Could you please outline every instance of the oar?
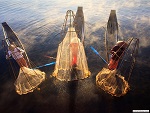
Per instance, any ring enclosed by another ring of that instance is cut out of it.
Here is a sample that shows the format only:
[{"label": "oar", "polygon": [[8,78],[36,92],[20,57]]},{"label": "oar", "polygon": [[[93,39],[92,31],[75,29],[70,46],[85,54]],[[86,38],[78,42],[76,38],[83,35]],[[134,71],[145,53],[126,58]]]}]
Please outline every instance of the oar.
[{"label": "oar", "polygon": [[52,62],[44,65],[38,66],[32,69],[37,69],[43,67],[50,66],[56,64],[56,62]]},{"label": "oar", "polygon": [[51,59],[56,59],[56,58],[49,56],[45,55],[43,56]]},{"label": "oar", "polygon": [[90,46],[90,47],[94,53],[98,55],[106,64],[108,64],[104,58],[102,57],[101,56],[98,52],[94,47]]}]

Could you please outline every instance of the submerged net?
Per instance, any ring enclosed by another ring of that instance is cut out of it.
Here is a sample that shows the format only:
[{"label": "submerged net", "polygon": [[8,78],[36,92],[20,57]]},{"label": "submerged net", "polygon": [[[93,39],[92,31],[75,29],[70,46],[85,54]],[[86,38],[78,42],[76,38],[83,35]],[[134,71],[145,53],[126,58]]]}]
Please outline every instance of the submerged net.
[{"label": "submerged net", "polygon": [[24,94],[26,94],[30,92],[33,92],[41,82],[45,80],[45,73],[40,71],[41,70],[35,69],[30,69],[25,67],[21,67],[23,68],[20,68],[20,71],[18,77],[15,82],[15,84],[14,82],[16,88],[16,92],[21,95]]},{"label": "submerged net", "polygon": [[136,57],[138,53],[139,45],[139,39],[135,38],[130,38],[128,42],[128,46],[129,45],[124,54],[124,55],[121,59],[118,66],[118,70],[117,68],[119,74],[124,75],[124,76],[128,82],[132,73],[132,71],[134,67],[136,61]]},{"label": "submerged net", "polygon": [[110,70],[106,68],[103,68],[98,74],[96,77],[96,83],[98,87],[99,87],[108,93],[114,96],[117,96],[118,97],[126,94],[129,89],[129,87],[128,83],[124,78],[123,76],[117,74],[116,71],[117,70]]},{"label": "submerged net", "polygon": [[[53,77],[54,76],[58,79],[62,81],[69,81],[81,79],[87,78],[90,74],[87,63],[86,57],[83,45],[80,41],[76,34],[75,29],[74,27],[69,27],[66,35],[62,42],[59,45],[58,49],[56,62],[55,69],[53,73]],[[74,58],[73,54],[76,54],[76,63],[74,67],[74,63],[73,65],[75,59]],[[73,43],[75,47],[72,47]]]}]

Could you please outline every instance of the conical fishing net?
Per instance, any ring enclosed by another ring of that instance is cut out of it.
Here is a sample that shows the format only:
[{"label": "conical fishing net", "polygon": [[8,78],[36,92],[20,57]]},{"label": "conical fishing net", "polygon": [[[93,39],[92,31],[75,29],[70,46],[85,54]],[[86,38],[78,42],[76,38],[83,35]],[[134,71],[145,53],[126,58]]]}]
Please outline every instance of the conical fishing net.
[{"label": "conical fishing net", "polygon": [[99,87],[108,93],[114,96],[118,96],[118,97],[126,94],[129,89],[129,87],[128,83],[124,78],[123,76],[117,74],[116,71],[117,70],[110,70],[106,68],[103,68],[98,74],[96,77],[96,83],[98,87]]},{"label": "conical fishing net", "polygon": [[135,38],[129,38],[124,46],[123,41],[119,41],[118,44],[121,44],[121,47],[125,46],[126,48],[124,52],[123,53],[122,57],[119,58],[119,64],[115,70],[111,70],[104,68],[100,71],[96,77],[96,83],[98,87],[99,87],[108,93],[109,93],[114,96],[118,96],[118,97],[126,94],[129,89],[129,87],[128,82],[132,73],[133,68],[136,60],[136,57],[138,53],[139,43],[139,39]]},{"label": "conical fishing net", "polygon": [[[12,73],[14,74],[15,78],[18,73],[15,73],[19,71],[19,75],[18,76],[14,84],[16,88],[16,92],[21,95],[24,94],[26,94],[33,91],[44,79],[45,81],[45,73],[39,70],[29,69],[32,68],[31,64],[25,50],[23,45],[19,39],[14,31],[10,28],[6,22],[4,22],[3,24],[2,22],[4,37],[5,37],[3,41],[3,46],[5,50],[7,56],[8,54],[9,46],[12,45],[16,48],[19,48],[12,54],[11,55],[18,59],[16,61],[20,67],[20,70],[18,70],[18,66],[17,68],[16,65],[11,59],[9,62],[12,69]],[[20,51],[24,51],[23,53]],[[25,66],[27,67],[22,67]],[[27,68],[28,67],[30,68]]]},{"label": "conical fishing net", "polygon": [[37,88],[40,83],[45,80],[45,73],[40,71],[41,70],[35,69],[30,69],[25,67],[21,67],[20,70],[18,77],[15,82],[15,84],[14,82],[16,88],[16,92],[21,95],[24,94],[26,94],[30,92],[33,92],[35,88]]},{"label": "conical fishing net", "polygon": [[62,81],[69,81],[81,79],[87,78],[90,74],[87,63],[86,57],[83,45],[80,41],[80,39],[78,38],[76,33],[74,27],[69,27],[65,37],[61,43],[59,45],[57,55],[55,69],[53,73],[53,77],[54,76],[58,79]]}]

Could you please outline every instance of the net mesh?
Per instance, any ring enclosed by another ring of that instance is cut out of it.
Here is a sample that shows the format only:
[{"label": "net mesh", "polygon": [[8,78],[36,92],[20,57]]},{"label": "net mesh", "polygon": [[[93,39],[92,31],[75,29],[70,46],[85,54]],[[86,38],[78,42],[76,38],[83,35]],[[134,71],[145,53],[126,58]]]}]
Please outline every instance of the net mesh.
[{"label": "net mesh", "polygon": [[25,67],[21,67],[19,73],[18,78],[16,80],[14,84],[16,88],[16,92],[21,95],[23,94],[27,94],[27,93],[35,91],[33,90],[36,89],[41,82],[45,80],[45,73],[40,71],[41,70],[35,69],[30,69]]},{"label": "net mesh", "polygon": [[104,68],[100,71],[96,77],[96,83],[98,87],[99,87],[108,93],[114,96],[115,96],[119,97],[124,95],[128,92],[129,88],[128,82],[130,78],[135,62],[137,54],[138,54],[139,42],[140,41],[136,38],[130,38],[125,42],[129,45],[128,46],[124,52],[123,55],[124,53],[123,57],[119,58],[119,64],[116,70],[110,70],[106,68]]},{"label": "net mesh", "polygon": [[[80,41],[76,34],[75,29],[74,27],[69,27],[65,37],[63,40],[59,45],[57,55],[55,69],[53,73],[53,77],[54,76],[58,79],[62,81],[69,81],[81,79],[87,78],[90,74],[87,63],[86,57],[83,45]],[[75,61],[74,60],[74,56],[76,56],[76,66],[73,65]],[[74,43],[74,47],[73,45]]]},{"label": "net mesh", "polygon": [[[34,89],[37,88],[38,85],[44,80],[45,80],[45,73],[40,71],[41,70],[35,70],[31,69],[32,67],[28,57],[24,48],[23,45],[19,39],[14,31],[10,28],[6,22],[5,22],[3,23],[2,23],[4,35],[5,39],[4,37],[3,46],[6,54],[6,56],[8,51],[8,47],[11,43],[12,44],[16,47],[18,47],[24,50],[25,52],[21,54],[23,54],[23,59],[24,57],[25,61],[22,59],[21,58],[17,60],[16,60],[19,65],[20,67],[21,65],[20,69],[18,69],[17,65],[13,62],[12,62],[11,58],[9,62],[12,69],[12,71],[16,79],[16,75],[18,75],[18,76],[15,82],[16,92],[21,95],[24,94],[26,94],[30,92],[33,92]],[[25,67],[21,67],[23,66],[26,66],[25,63],[26,65],[26,62],[29,68]],[[12,54],[16,57],[18,56],[16,54]],[[19,74],[18,72],[19,71]]]},{"label": "net mesh", "polygon": [[117,70],[110,70],[106,68],[103,68],[98,74],[96,77],[96,83],[98,87],[99,87],[108,93],[114,96],[117,96],[118,97],[126,94],[129,89],[129,87],[128,83],[124,78],[123,76],[117,74],[116,71]]}]

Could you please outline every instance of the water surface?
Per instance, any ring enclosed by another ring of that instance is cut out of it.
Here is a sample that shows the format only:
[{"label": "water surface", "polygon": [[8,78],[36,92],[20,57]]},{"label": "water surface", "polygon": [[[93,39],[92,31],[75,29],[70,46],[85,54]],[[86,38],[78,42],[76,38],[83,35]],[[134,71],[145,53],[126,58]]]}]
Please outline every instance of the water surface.
[{"label": "water surface", "polygon": [[[46,58],[43,55],[47,55],[56,57],[57,49],[58,45],[61,40],[59,36],[55,37],[56,34],[60,32],[64,21],[65,14],[67,10],[72,10],[76,12],[78,6],[83,6],[83,8],[85,19],[86,36],[85,43],[85,49],[90,70],[92,74],[90,78],[83,80],[67,83],[61,82],[50,76],[53,72],[54,66],[42,68],[41,70],[45,71],[47,75],[47,80],[40,85],[41,91],[36,90],[32,93],[26,95],[20,96],[16,94],[14,85],[15,77],[10,73],[8,63],[5,59],[4,52],[0,43],[0,112],[7,113],[70,113],[130,113],[134,109],[149,109],[150,107],[149,97],[150,93],[150,82],[149,84],[150,76],[150,51],[150,38],[149,40],[150,32],[150,0],[135,0],[137,1],[129,0],[94,0],[96,1],[88,0],[78,0],[74,1],[66,0],[65,1],[57,0],[0,0],[0,23],[7,22],[10,26],[18,35],[18,36],[24,45],[30,58],[34,64],[41,65],[55,60]],[[105,27],[109,16],[110,10],[116,10],[119,26],[120,24],[120,35],[126,39],[132,37],[140,38],[140,48],[137,62],[130,80],[129,82],[131,89],[125,96],[118,98],[112,96],[97,88],[95,84],[95,77],[105,64],[88,48],[92,44],[101,53],[103,52],[101,47],[103,46],[104,34],[103,26]],[[3,39],[2,29],[0,26],[0,39]]]}]

